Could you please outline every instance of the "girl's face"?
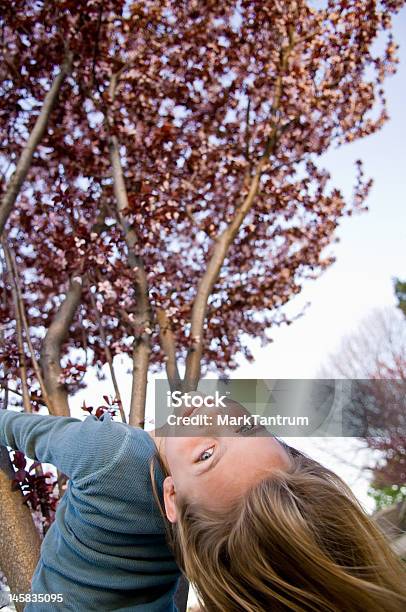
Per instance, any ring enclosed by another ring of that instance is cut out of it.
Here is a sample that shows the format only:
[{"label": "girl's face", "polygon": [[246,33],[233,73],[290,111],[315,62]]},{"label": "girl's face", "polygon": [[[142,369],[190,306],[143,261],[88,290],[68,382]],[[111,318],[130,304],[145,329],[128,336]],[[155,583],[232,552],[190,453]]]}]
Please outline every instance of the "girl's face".
[{"label": "girl's face", "polygon": [[[262,427],[257,428],[202,425],[197,429],[193,429],[193,435],[186,435],[190,430],[190,426],[185,427],[185,436],[178,426],[175,435],[163,437],[162,453],[170,475],[164,480],[164,500],[167,517],[172,523],[177,521],[176,496],[181,497],[210,509],[221,510],[226,509],[229,504],[243,495],[246,490],[276,470],[286,470],[290,464],[289,457],[281,444]],[[242,416],[247,414],[246,410],[236,402],[228,400],[226,413],[231,416]],[[212,417],[222,412],[217,408],[208,408],[204,406],[193,411],[193,415],[207,415]]]}]

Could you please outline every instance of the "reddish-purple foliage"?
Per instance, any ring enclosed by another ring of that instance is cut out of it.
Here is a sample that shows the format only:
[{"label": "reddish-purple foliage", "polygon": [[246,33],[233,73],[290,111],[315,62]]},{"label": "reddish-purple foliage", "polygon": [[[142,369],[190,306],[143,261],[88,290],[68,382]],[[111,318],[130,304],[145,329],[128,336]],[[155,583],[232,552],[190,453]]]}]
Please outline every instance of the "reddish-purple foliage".
[{"label": "reddish-purple foliage", "polygon": [[43,472],[40,463],[34,461],[28,470],[26,460],[22,452],[16,450],[12,459],[12,463],[17,469],[13,482],[13,485],[21,488],[24,498],[24,503],[27,503],[33,511],[40,511],[45,520],[43,525],[45,530],[49,527],[54,517],[58,499],[54,493],[54,489],[56,482],[54,475],[50,472]]},{"label": "reddish-purple foliage", "polygon": [[103,397],[105,404],[101,405],[96,408],[92,406],[88,406],[85,401],[83,401],[82,410],[90,414],[94,414],[98,418],[99,418],[106,413],[110,414],[113,419],[116,416],[117,412],[118,401],[117,398],[112,399],[105,395]]},{"label": "reddish-purple foliage", "polygon": [[[3,4],[2,95],[0,106],[3,169],[17,158],[32,126],[45,92],[63,60],[66,44],[74,53],[73,72],[62,88],[49,128],[36,153],[28,181],[9,223],[9,239],[15,248],[31,325],[38,330],[37,347],[73,272],[86,273],[83,299],[65,348],[83,347],[84,335],[91,350],[88,366],[100,366],[106,361],[88,295],[93,290],[114,354],[132,352],[126,340],[130,330],[122,311],[135,318],[134,272],[127,264],[122,229],[117,222],[108,151],[108,129],[118,136],[129,198],[128,221],[139,237],[135,250],[145,263],[152,307],[162,306],[170,316],[181,355],[188,347],[188,324],[196,282],[214,245],[214,237],[232,217],[246,193],[249,174],[255,168],[275,123],[281,131],[262,178],[261,192],[231,248],[209,302],[203,367],[222,370],[234,367],[237,352],[250,356],[243,334],[266,339],[266,329],[283,318],[282,306],[301,289],[304,279],[318,275],[333,259],[323,251],[332,241],[339,219],[355,209],[330,185],[328,172],[316,166],[317,158],[331,146],[358,139],[379,129],[386,118],[382,81],[395,67],[395,45],[390,37],[383,53],[373,53],[372,46],[380,31],[390,31],[390,12],[376,2],[330,1],[327,10],[314,10],[307,2],[186,2],[59,2],[57,11],[52,3],[21,1]],[[0,314],[8,330],[1,358],[13,372],[18,359],[13,341],[13,320],[6,282],[6,298]],[[154,327],[152,361],[156,370],[162,367],[163,357]],[[369,184],[361,183],[355,194],[355,207],[362,206]],[[108,92],[112,74],[121,71],[114,100]],[[79,383],[70,377],[71,390]],[[93,231],[99,214],[100,227]]]},{"label": "reddish-purple foliage", "polygon": [[[7,225],[7,239],[16,256],[20,284],[35,351],[39,356],[43,339],[74,276],[82,278],[82,299],[61,349],[64,360],[59,382],[72,393],[84,386],[83,375],[92,366],[99,372],[107,361],[105,342],[113,355],[132,355],[134,340],[146,334],[151,341],[150,369],[162,370],[165,360],[155,314],[162,308],[169,321],[180,359],[197,339],[190,337],[190,319],[196,287],[218,242],[218,237],[240,210],[259,165],[264,159],[258,192],[228,251],[209,294],[204,331],[203,373],[209,370],[222,372],[235,368],[238,352],[252,360],[246,336],[268,341],[267,330],[285,319],[284,305],[334,260],[326,249],[333,241],[341,218],[363,208],[371,183],[363,178],[361,164],[352,202],[346,202],[318,158],[331,147],[351,142],[378,131],[387,118],[382,82],[396,69],[396,46],[391,37],[391,16],[404,2],[329,0],[324,8],[314,9],[309,2],[234,0],[199,2],[99,0],[51,2],[20,0],[1,3],[0,122],[2,193],[38,115],[46,92],[68,54],[73,53],[72,72],[63,84],[46,133],[35,153],[29,174]],[[128,264],[128,247],[114,192],[110,154],[112,138],[117,138],[128,198],[124,221],[137,237],[131,248],[145,270],[151,322],[138,314],[137,267]],[[7,380],[20,380],[20,363],[11,282],[4,273],[1,282],[0,319],[3,331],[0,359]],[[27,378],[35,408],[42,402],[32,360],[27,353]],[[375,41],[382,34],[387,44],[376,51]],[[80,362],[74,349],[83,349],[85,356]]]}]

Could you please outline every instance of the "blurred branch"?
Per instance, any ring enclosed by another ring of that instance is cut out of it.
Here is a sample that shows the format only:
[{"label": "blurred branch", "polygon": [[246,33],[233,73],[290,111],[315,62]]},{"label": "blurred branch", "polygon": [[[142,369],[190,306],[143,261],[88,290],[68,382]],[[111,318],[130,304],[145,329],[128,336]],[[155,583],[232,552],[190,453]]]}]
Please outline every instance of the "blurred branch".
[{"label": "blurred branch", "polygon": [[54,80],[52,85],[45,97],[41,111],[36,121],[33,129],[17,163],[16,168],[10,180],[7,188],[1,200],[0,207],[0,237],[7,221],[31,166],[33,155],[46,130],[50,114],[56,102],[60,90],[65,78],[70,72],[73,58],[72,53],[68,51],[59,73]]}]

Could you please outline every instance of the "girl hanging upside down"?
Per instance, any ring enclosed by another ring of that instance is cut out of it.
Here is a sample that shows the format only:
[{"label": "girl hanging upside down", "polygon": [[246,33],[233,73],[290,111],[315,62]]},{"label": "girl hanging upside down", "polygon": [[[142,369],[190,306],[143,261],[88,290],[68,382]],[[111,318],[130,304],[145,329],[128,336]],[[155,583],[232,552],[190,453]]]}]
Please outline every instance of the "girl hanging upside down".
[{"label": "girl hanging upside down", "polygon": [[[38,416],[0,410],[0,443],[22,451],[29,457],[53,464],[71,478],[41,549],[41,557],[32,581],[33,593],[64,593],[64,603],[54,607],[59,610],[130,610],[150,612],[174,610],[173,597],[179,573],[173,557],[194,587],[204,610],[211,612],[270,612],[282,610],[332,612],[404,612],[406,601],[404,571],[382,535],[360,506],[347,486],[331,471],[270,435],[262,426],[237,430],[203,425],[195,431],[165,428],[152,434],[112,420],[108,414],[99,420],[91,416],[82,421],[67,417]],[[227,409],[232,416],[246,413],[239,403],[227,400]],[[25,610],[53,610],[52,605],[29,604]],[[203,407],[194,412],[213,414],[218,409]]]}]

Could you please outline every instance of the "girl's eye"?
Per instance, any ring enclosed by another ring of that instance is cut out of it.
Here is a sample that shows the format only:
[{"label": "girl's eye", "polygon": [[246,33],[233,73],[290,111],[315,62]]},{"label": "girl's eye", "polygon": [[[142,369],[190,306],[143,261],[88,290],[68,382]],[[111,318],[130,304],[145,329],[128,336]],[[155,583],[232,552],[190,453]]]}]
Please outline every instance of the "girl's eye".
[{"label": "girl's eye", "polygon": [[213,454],[214,450],[214,446],[210,448],[205,450],[203,453],[201,453],[198,459],[199,463],[201,461],[207,461]]}]

